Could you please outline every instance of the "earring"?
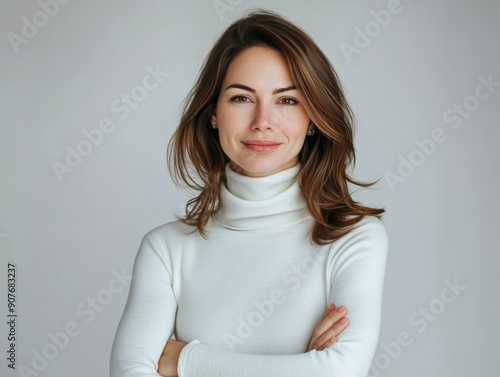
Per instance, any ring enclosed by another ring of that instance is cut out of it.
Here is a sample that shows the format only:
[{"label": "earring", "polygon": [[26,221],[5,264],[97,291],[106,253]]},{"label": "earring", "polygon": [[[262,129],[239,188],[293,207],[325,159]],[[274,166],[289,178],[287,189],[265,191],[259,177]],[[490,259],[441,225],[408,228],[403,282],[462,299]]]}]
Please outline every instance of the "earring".
[{"label": "earring", "polygon": [[307,133],[308,136],[310,136],[314,135],[315,131],[314,127],[313,129],[309,130]]},{"label": "earring", "polygon": [[213,128],[213,129],[217,129],[217,125],[215,123],[211,123],[211,124]]}]

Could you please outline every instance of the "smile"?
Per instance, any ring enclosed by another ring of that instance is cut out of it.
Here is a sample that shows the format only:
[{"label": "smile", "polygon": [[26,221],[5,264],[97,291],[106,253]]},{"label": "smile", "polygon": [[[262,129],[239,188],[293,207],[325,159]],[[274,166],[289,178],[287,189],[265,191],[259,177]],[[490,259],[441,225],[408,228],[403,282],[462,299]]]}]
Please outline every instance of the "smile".
[{"label": "smile", "polygon": [[249,140],[247,141],[242,141],[243,145],[254,152],[259,153],[268,153],[274,151],[282,144],[277,142],[268,140]]}]

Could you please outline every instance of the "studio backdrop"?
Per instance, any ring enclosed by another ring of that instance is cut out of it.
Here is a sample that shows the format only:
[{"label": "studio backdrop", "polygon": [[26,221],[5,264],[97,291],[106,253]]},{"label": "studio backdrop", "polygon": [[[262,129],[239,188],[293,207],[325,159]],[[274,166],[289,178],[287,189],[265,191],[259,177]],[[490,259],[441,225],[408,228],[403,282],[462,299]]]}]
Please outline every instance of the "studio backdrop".
[{"label": "studio backdrop", "polygon": [[441,377],[498,376],[500,340],[498,293],[500,256],[498,242],[499,183],[500,47],[500,0],[479,0],[261,1],[244,0],[148,1],[3,0],[0,13],[0,309],[0,376],[107,376],[112,341],[127,299],[133,263],[143,234],[180,214],[190,193],[173,185],[166,166],[166,146],[180,118],[182,102],[193,84],[204,59],[219,33],[235,19],[255,6],[276,11],[305,30],[328,56],[339,76],[356,117],[356,162],[351,176],[364,181],[380,180],[372,189],[356,189],[355,198],[368,204],[387,208],[382,220],[389,235],[389,254],[385,280],[381,333],[369,376]]}]

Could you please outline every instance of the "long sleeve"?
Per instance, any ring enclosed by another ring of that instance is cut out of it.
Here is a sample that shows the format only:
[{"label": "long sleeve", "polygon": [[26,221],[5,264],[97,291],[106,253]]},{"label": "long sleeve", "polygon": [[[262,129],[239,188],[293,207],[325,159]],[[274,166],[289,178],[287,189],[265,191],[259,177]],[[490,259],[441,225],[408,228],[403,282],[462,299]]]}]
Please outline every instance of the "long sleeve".
[{"label": "long sleeve", "polygon": [[336,242],[328,256],[327,271],[331,284],[329,300],[338,306],[343,305],[348,308],[349,327],[339,337],[339,341],[323,351],[313,350],[309,352],[295,355],[258,355],[238,353],[203,344],[196,339],[190,342],[181,352],[178,368],[179,377],[256,377],[366,377],[376,349],[379,333],[383,287],[388,247],[387,235],[384,227],[378,219],[374,218],[368,221],[364,221],[362,225]]},{"label": "long sleeve", "polygon": [[171,263],[159,238],[155,237],[150,232],[143,237],[134,264],[130,290],[126,306],[116,333],[112,348],[110,366],[110,377],[117,377],[160,376],[157,372],[159,359],[167,339],[172,335],[177,305],[172,288],[172,272]]}]

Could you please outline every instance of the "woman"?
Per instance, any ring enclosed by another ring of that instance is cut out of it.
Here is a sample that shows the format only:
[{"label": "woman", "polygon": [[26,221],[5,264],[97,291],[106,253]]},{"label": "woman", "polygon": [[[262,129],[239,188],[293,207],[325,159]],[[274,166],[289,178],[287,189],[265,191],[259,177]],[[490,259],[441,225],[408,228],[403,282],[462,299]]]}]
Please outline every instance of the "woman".
[{"label": "woman", "polygon": [[187,100],[179,126],[169,145],[171,173],[175,179],[198,191],[199,195],[187,202],[185,217],[152,230],[144,236],[136,258],[128,301],[114,340],[111,363],[111,376],[265,376],[281,377],[365,376],[373,358],[378,338],[384,275],[387,255],[387,235],[379,218],[384,210],[361,205],[351,198],[347,183],[367,187],[373,184],[359,182],[349,177],[345,169],[354,161],[353,118],[337,77],[327,58],[304,32],[278,15],[264,11],[255,11],[231,24],[213,47]]}]

